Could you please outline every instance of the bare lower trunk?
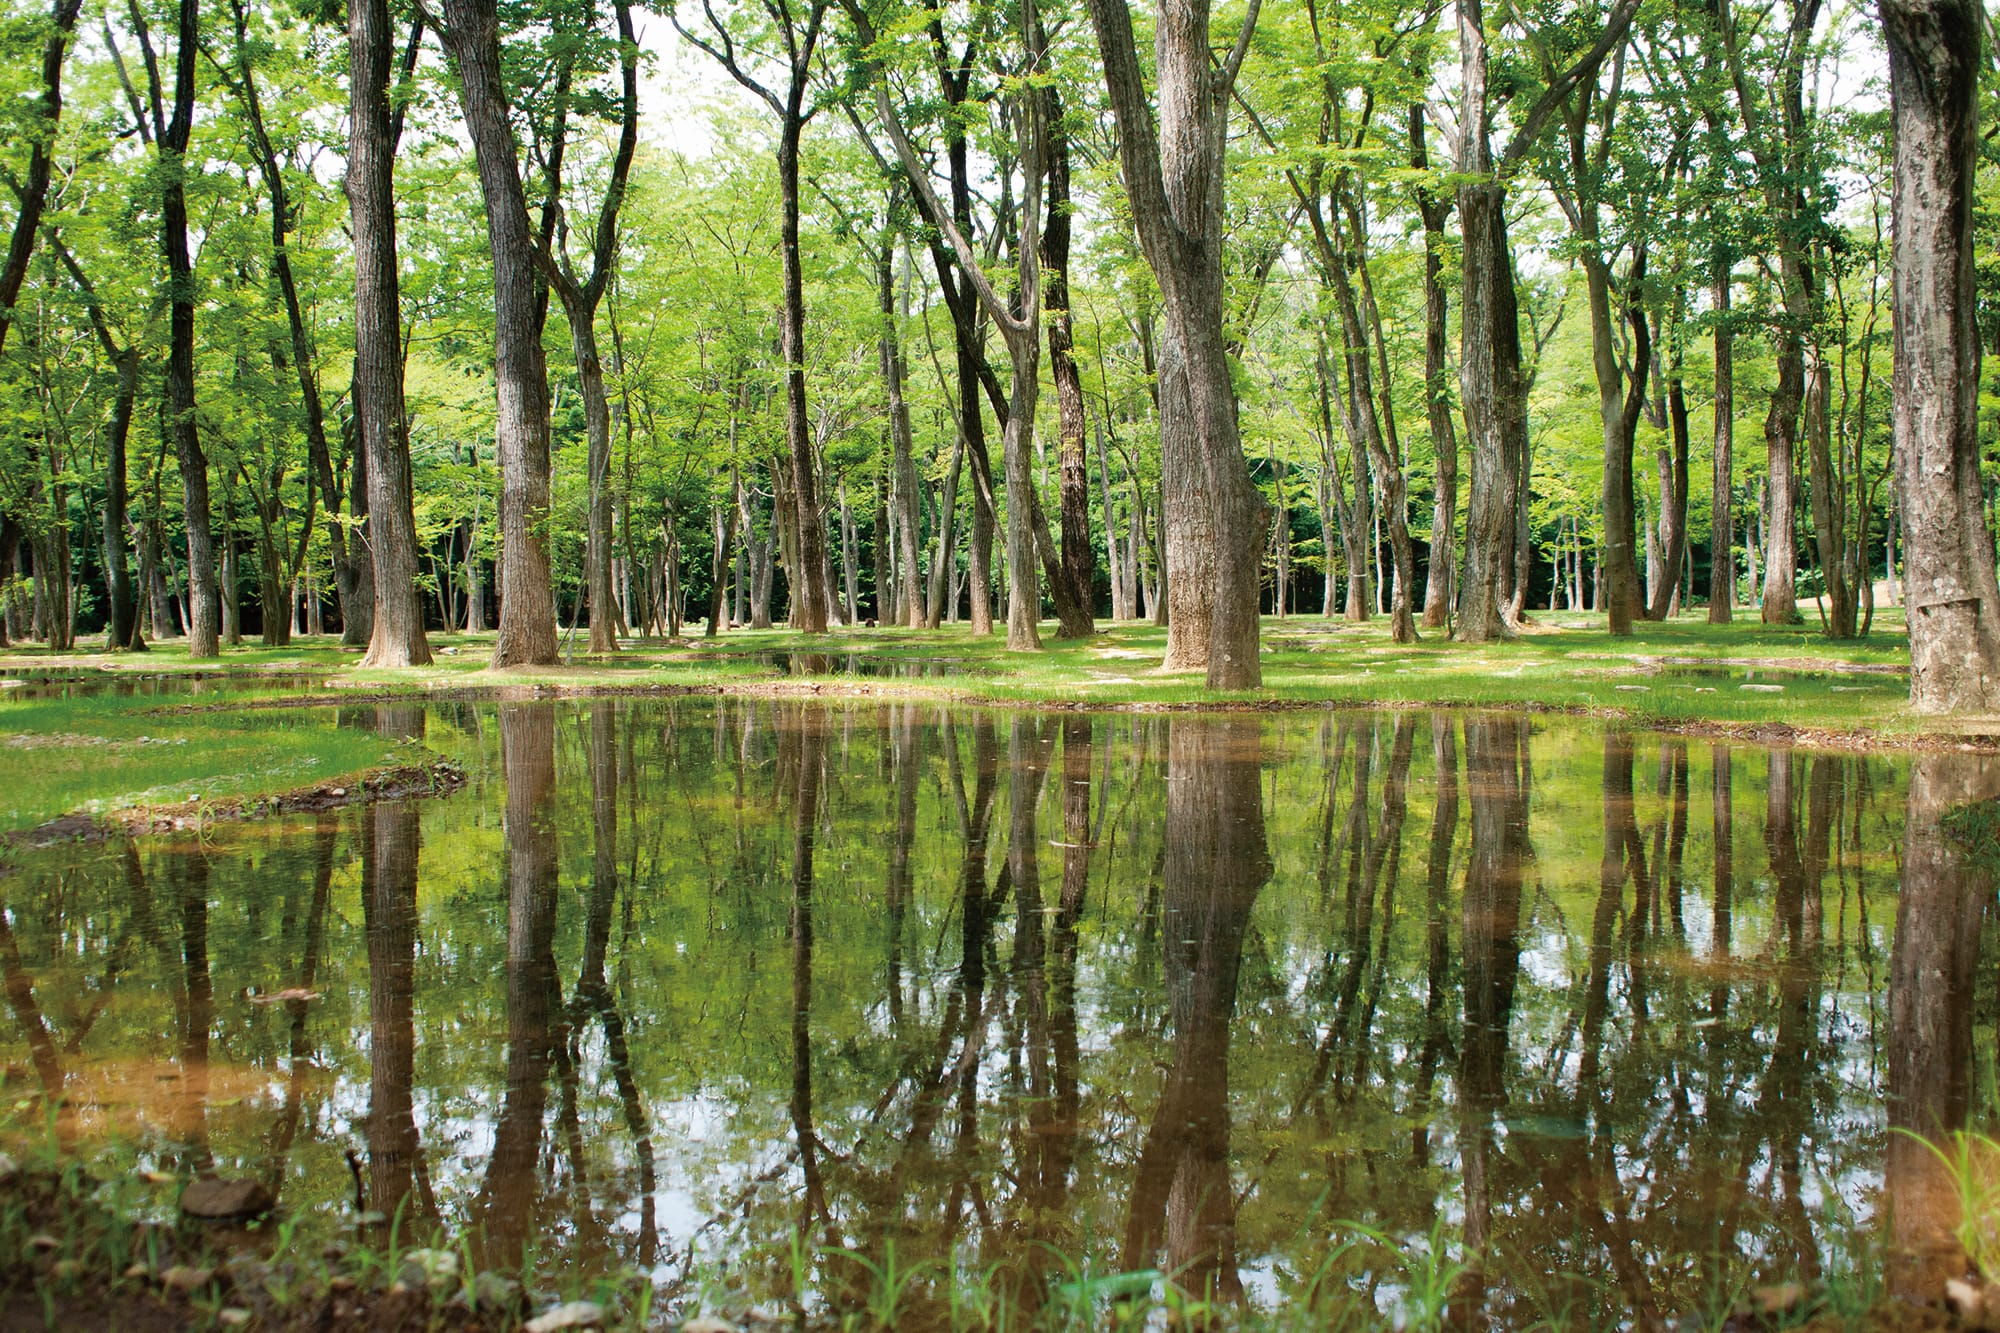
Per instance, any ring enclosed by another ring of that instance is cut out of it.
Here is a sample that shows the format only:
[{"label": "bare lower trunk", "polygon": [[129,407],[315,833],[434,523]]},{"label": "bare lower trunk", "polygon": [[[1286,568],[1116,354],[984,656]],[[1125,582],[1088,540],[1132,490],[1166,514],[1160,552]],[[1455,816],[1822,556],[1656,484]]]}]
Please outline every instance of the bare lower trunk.
[{"label": "bare lower trunk", "polygon": [[1712,289],[1712,302],[1715,313],[1711,522],[1711,565],[1708,620],[1712,624],[1729,623],[1733,618],[1735,591],[1733,456],[1734,371],[1733,327],[1730,323],[1731,280],[1727,258],[1719,261]]},{"label": "bare lower trunk", "polygon": [[1493,181],[1470,181],[1459,187],[1463,266],[1460,381],[1471,454],[1471,483],[1454,636],[1462,641],[1481,642],[1513,634],[1505,616],[1514,561],[1515,498],[1525,427],[1522,406],[1520,341],[1512,262],[1504,214],[1505,188]]}]

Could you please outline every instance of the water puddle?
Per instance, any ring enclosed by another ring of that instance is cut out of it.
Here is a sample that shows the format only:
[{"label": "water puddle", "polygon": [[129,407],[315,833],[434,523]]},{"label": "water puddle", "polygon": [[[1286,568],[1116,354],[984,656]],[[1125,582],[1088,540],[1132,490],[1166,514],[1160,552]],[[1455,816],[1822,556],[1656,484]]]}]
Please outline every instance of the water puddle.
[{"label": "water puddle", "polygon": [[462,792],[159,839],[23,853],[1,883],[0,1137],[55,1132],[108,1168],[256,1175],[309,1234],[350,1225],[358,1179],[367,1209],[467,1238],[481,1267],[651,1275],[663,1302],[786,1303],[800,1263],[817,1309],[858,1308],[890,1255],[910,1276],[909,1309],[943,1311],[954,1274],[971,1274],[1027,1309],[1058,1299],[1074,1273],[1166,1272],[1223,1302],[1369,1313],[1399,1308],[1448,1259],[1456,1300],[1507,1327],[1587,1308],[1644,1320],[1713,1308],[1718,1294],[1867,1264],[1893,1199],[1896,1235],[1941,1227],[1931,1160],[1890,1128],[1965,1124],[1995,1072],[1992,887],[1940,829],[1947,811],[2000,789],[2000,762],[1974,755],[1854,756],[1695,743],[1568,719],[1449,713],[1063,717],[899,705],[632,698],[395,709],[386,723],[465,763]]}]

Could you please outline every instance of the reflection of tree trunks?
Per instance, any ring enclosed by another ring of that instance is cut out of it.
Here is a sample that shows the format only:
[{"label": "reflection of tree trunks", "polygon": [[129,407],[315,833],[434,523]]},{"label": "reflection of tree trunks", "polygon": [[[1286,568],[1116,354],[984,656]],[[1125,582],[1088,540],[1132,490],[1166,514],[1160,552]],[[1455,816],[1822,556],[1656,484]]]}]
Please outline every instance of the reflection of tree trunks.
[{"label": "reflection of tree trunks", "polygon": [[792,897],[789,925],[792,979],[792,1079],[789,1105],[804,1186],[799,1230],[804,1237],[818,1225],[832,1225],[819,1163],[819,1146],[813,1123],[811,1008],[812,1004],[814,853],[824,752],[824,712],[808,705],[783,724],[779,739],[796,749],[793,810]]},{"label": "reflection of tree trunks", "polygon": [[1420,1165],[1429,1162],[1431,1128],[1428,1114],[1435,1075],[1451,1043],[1444,1018],[1450,963],[1448,909],[1452,855],[1459,824],[1459,794],[1454,724],[1449,714],[1432,713],[1431,722],[1434,775],[1436,790],[1427,867],[1426,994],[1424,1036],[1413,1096],[1412,1159]]},{"label": "reflection of tree trunks", "polygon": [[508,916],[506,971],[508,1038],[503,1102],[494,1132],[493,1149],[477,1207],[486,1231],[483,1266],[509,1268],[521,1263],[524,1244],[535,1229],[537,1174],[547,1095],[546,1081],[553,1053],[557,988],[553,942],[558,863],[554,805],[555,714],[545,705],[502,705],[499,710],[502,756],[507,785],[506,814]]},{"label": "reflection of tree trunks", "polygon": [[4,985],[6,999],[27,1044],[38,1079],[42,1083],[45,1106],[53,1110],[63,1105],[64,1075],[58,1050],[35,996],[34,979],[26,970],[8,920],[8,910],[0,907],[0,985]]},{"label": "reflection of tree trunks", "polygon": [[1230,1175],[1229,1042],[1242,949],[1253,903],[1273,869],[1266,843],[1259,782],[1262,760],[1262,724],[1254,718],[1186,718],[1171,722],[1168,743],[1162,938],[1165,985],[1174,1033],[1172,1063],[1136,1168],[1122,1257],[1126,1269],[1146,1268],[1164,1241],[1170,1272],[1181,1287],[1200,1296],[1235,1301],[1243,1293],[1236,1263],[1235,1198]]},{"label": "reflection of tree trunks", "polygon": [[362,809],[359,838],[369,975],[370,1015],[370,1101],[367,1126],[371,1207],[394,1221],[401,1236],[409,1236],[412,1216],[405,1211],[414,1180],[419,1140],[413,1112],[415,959],[418,922],[416,890],[420,842],[419,814],[414,802],[372,802]]},{"label": "reflection of tree trunks", "polygon": [[886,715],[894,738],[884,750],[892,756],[895,821],[889,849],[885,895],[889,929],[888,1002],[892,1023],[900,1034],[903,1021],[903,956],[908,911],[913,894],[911,852],[915,834],[918,784],[915,705],[891,706]]},{"label": "reflection of tree trunks", "polygon": [[[303,1116],[307,1081],[314,1062],[309,1032],[309,1002],[301,997],[286,1000],[285,1008],[289,1022],[288,1075],[284,1109],[270,1136],[271,1151],[266,1171],[266,1184],[275,1193],[284,1174],[286,1160]],[[312,884],[298,966],[291,985],[298,991],[311,993],[316,985],[330,901],[338,823],[332,812],[321,814],[314,835]]]},{"label": "reflection of tree trunks", "polygon": [[[1902,874],[1889,983],[1889,1051],[1886,1099],[1890,1125],[1935,1142],[1964,1127],[1970,1100],[1975,982],[1982,912],[1993,891],[1992,876],[1971,864],[1964,848],[1945,832],[1942,820],[1952,809],[2000,794],[2000,764],[1988,757],[1951,753],[1921,754],[1913,761],[1905,817]],[[1945,1278],[1962,1272],[1966,1260],[1954,1237],[1960,1210],[1952,1178],[1924,1141],[1892,1131],[1886,1146],[1885,1189],[1891,1208],[1891,1291],[1921,1301],[1935,1300]]]},{"label": "reflection of tree trunks", "polygon": [[[1038,861],[1037,813],[1049,766],[1053,740],[1037,722],[1018,716],[1010,720],[1010,822],[1006,872],[1015,901],[1015,940],[1011,971],[1016,1000],[1016,1015],[1025,1043],[1027,1132],[1021,1144],[1021,1159],[1017,1168],[1020,1223],[1026,1236],[1059,1246],[1061,1237],[1048,1234],[1049,1224],[1058,1216],[1068,1176],[1066,1132],[1053,1122],[1053,1055],[1049,1019],[1046,924]],[[1037,1248],[1030,1252],[1025,1266],[1030,1276],[1012,1293],[1025,1318],[1032,1318],[1044,1285],[1039,1276],[1050,1268],[1054,1252]]]},{"label": "reflection of tree trunks", "polygon": [[1459,1068],[1460,1136],[1465,1209],[1464,1238],[1468,1267],[1455,1301],[1469,1317],[1483,1306],[1492,1209],[1490,1174],[1495,1150],[1493,1116],[1506,1101],[1505,1073],[1519,954],[1518,933],[1524,863],[1528,856],[1528,728],[1523,719],[1479,718],[1466,721],[1466,780],[1470,804],[1470,850],[1462,897],[1462,964],[1464,1016]]},{"label": "reflection of tree trunks", "polygon": [[656,1157],[646,1110],[634,1076],[623,1017],[605,974],[612,915],[620,884],[617,867],[618,828],[617,801],[620,770],[618,747],[618,707],[613,700],[599,700],[590,713],[589,755],[593,819],[592,881],[576,998],[578,1020],[594,1010],[604,1033],[606,1056],[633,1146],[638,1169],[639,1263],[651,1266],[658,1258],[658,1235],[654,1196],[657,1185]]},{"label": "reflection of tree trunks", "polygon": [[180,870],[180,915],[185,1004],[182,1011],[181,1051],[182,1081],[169,1122],[169,1137],[189,1153],[189,1164],[199,1173],[206,1173],[213,1165],[207,1142],[206,1114],[209,1044],[214,1017],[213,989],[208,954],[208,865],[205,855],[199,849],[177,858]]},{"label": "reflection of tree trunks", "polygon": [[1719,1021],[1726,1012],[1729,988],[1720,967],[1728,960],[1732,945],[1734,884],[1733,843],[1732,757],[1728,746],[1712,746],[1712,881],[1711,956],[1716,966],[1716,980],[1711,989],[1709,1015]]},{"label": "reflection of tree trunks", "polygon": [[1783,951],[1776,968],[1778,1009],[1776,1033],[1759,1109],[1770,1129],[1770,1147],[1782,1196],[1775,1202],[1779,1216],[1798,1251],[1801,1273],[1810,1279],[1818,1274],[1818,1257],[1806,1195],[1803,1146],[1813,1118],[1807,1077],[1814,1064],[1819,893],[1830,841],[1837,759],[1831,756],[1816,757],[1809,781],[1806,834],[1802,844],[1797,826],[1794,781],[1797,766],[1790,750],[1771,753],[1765,837],[1773,881],[1773,949],[1782,941]]}]

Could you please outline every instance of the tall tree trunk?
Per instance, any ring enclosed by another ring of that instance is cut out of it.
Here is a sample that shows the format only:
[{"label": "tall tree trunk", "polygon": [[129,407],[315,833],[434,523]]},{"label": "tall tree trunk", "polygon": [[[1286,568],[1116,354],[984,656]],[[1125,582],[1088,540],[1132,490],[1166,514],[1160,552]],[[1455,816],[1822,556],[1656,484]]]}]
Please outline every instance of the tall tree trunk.
[{"label": "tall tree trunk", "polygon": [[806,80],[803,74],[795,78],[782,129],[778,154],[781,200],[782,290],[781,351],[786,367],[786,433],[793,474],[791,489],[799,548],[797,561],[788,571],[796,627],[808,633],[826,632],[830,608],[825,517],[820,507],[818,463],[807,412],[803,281],[799,234],[799,147],[803,124],[802,111]]},{"label": "tall tree trunk", "polygon": [[[1682,353],[1676,345],[1665,372],[1666,406],[1669,428],[1670,449],[1664,445],[1655,453],[1662,513],[1657,530],[1662,559],[1661,582],[1653,590],[1645,616],[1652,621],[1665,621],[1676,610],[1687,548],[1690,442],[1689,416],[1683,379]],[[1673,316],[1678,323],[1681,313],[1678,309]]]},{"label": "tall tree trunk", "polygon": [[[1422,626],[1442,629],[1449,619],[1454,571],[1458,449],[1455,418],[1447,385],[1447,301],[1442,271],[1445,248],[1444,227],[1451,211],[1450,201],[1421,185],[1416,194],[1425,240],[1423,287],[1425,306],[1425,403],[1436,467],[1429,556]],[[1421,173],[1429,170],[1425,133],[1425,107],[1415,103],[1408,109],[1412,168]]]},{"label": "tall tree trunk", "polygon": [[1881,10],[1889,46],[1894,137],[1894,442],[1905,557],[1912,668],[1911,703],[1920,712],[1992,712],[2000,708],[2000,586],[1996,586],[1994,540],[1984,508],[1978,413],[1981,359],[1977,310],[1973,207],[1978,134],[1977,97],[1981,64],[1982,11],[1970,0],[1884,0]]},{"label": "tall tree trunk", "polygon": [[[920,513],[918,480],[914,464],[912,429],[905,390],[907,373],[899,336],[894,281],[896,233],[892,230],[885,233],[877,271],[879,308],[883,326],[880,353],[890,427],[900,583],[894,594],[892,611],[886,602],[878,612],[878,620],[915,627],[923,622],[923,597],[919,564]],[[890,212],[894,217],[897,203],[892,197]],[[888,591],[878,588],[878,600]]]},{"label": "tall tree trunk", "polygon": [[[1454,636],[1462,641],[1481,642],[1512,634],[1504,616],[1514,560],[1515,494],[1525,432],[1518,319],[1511,253],[1504,214],[1505,190],[1496,180],[1469,180],[1458,186],[1462,263],[1460,384],[1471,455],[1471,481]],[[1476,10],[1478,0],[1461,0],[1461,14],[1469,4]]]},{"label": "tall tree trunk", "polygon": [[500,626],[490,663],[495,667],[553,664],[559,655],[547,536],[550,500],[550,432],[548,379],[541,335],[543,305],[535,274],[536,237],[529,224],[500,65],[498,16],[495,0],[445,0],[446,45],[460,84],[459,97],[477,161],[493,268],[497,405],[496,448],[501,476],[499,554]]},{"label": "tall tree trunk", "polygon": [[[374,601],[369,646],[361,665],[379,667],[426,665],[432,661],[416,586],[417,545],[407,419],[403,391],[402,334],[393,177],[394,157],[390,97],[394,44],[386,0],[349,0],[350,110],[347,188],[355,253],[355,352],[353,393],[367,464]],[[312,386],[281,230],[273,237],[293,322],[295,350],[310,421],[316,415],[317,391]],[[283,205],[282,183],[273,186],[273,210]]]},{"label": "tall tree trunk", "polygon": [[169,351],[165,379],[170,429],[182,475],[183,509],[188,550],[188,655],[197,659],[219,656],[220,609],[216,555],[211,520],[208,463],[199,439],[195,405],[194,331],[194,273],[189,244],[185,185],[186,159],[195,107],[199,14],[198,0],[179,0],[171,118],[160,129],[158,140],[162,190],[161,245],[168,272],[169,304]]},{"label": "tall tree trunk", "polygon": [[1208,0],[1165,0],[1156,13],[1154,62],[1162,89],[1160,124],[1154,125],[1125,0],[1090,0],[1089,8],[1119,129],[1122,172],[1140,239],[1163,296],[1164,330],[1159,366],[1163,517],[1167,531],[1170,668],[1205,667],[1210,689],[1242,689],[1260,686],[1259,621],[1261,570],[1271,511],[1248,476],[1223,332],[1223,258],[1226,115],[1230,91],[1254,31],[1255,11],[1247,14],[1237,42],[1219,66],[1214,62]]},{"label": "tall tree trunk", "polygon": [[966,450],[965,437],[962,430],[955,438],[946,477],[940,490],[938,500],[937,538],[926,596],[923,624],[926,629],[937,629],[944,622],[953,594],[952,569],[954,562],[954,532],[962,463]]},{"label": "tall tree trunk", "polygon": [[1063,637],[1087,636],[1093,632],[1095,561],[1091,542],[1087,428],[1080,371],[1074,358],[1068,275],[1071,231],[1070,155],[1061,99],[1053,83],[1045,91],[1044,123],[1048,139],[1048,206],[1041,242],[1050,369],[1058,407],[1062,575],[1068,586],[1070,616],[1061,627]]},{"label": "tall tree trunk", "polygon": [[1733,618],[1735,589],[1733,465],[1734,368],[1733,327],[1730,314],[1732,279],[1727,251],[1719,248],[1712,283],[1712,302],[1715,319],[1713,335],[1714,366],[1710,576],[1708,620],[1712,624],[1729,623]]}]

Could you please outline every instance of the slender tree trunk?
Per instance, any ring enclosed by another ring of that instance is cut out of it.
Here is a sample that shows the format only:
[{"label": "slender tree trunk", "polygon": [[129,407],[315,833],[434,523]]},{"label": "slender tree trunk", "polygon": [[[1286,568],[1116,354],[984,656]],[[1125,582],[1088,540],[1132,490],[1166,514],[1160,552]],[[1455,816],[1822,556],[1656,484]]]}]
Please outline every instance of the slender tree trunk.
[{"label": "slender tree trunk", "polygon": [[827,580],[827,547],[825,519],[820,507],[818,463],[807,412],[804,292],[799,234],[799,146],[803,127],[802,110],[805,79],[796,77],[781,132],[778,155],[781,201],[782,288],[781,353],[785,361],[786,434],[793,475],[791,489],[799,547],[798,558],[788,572],[796,627],[811,634],[827,631],[831,601]]},{"label": "slender tree trunk", "polygon": [[1733,327],[1730,312],[1732,281],[1727,251],[1719,251],[1712,286],[1712,301],[1715,318],[1713,337],[1714,363],[1711,528],[1711,567],[1708,620],[1712,624],[1729,623],[1733,618],[1735,591],[1733,460],[1734,369]]},{"label": "slender tree trunk", "polygon": [[1690,484],[1690,441],[1689,416],[1682,374],[1681,354],[1677,346],[1666,372],[1666,403],[1671,451],[1663,446],[1656,455],[1661,514],[1656,534],[1662,557],[1661,582],[1653,591],[1646,613],[1648,620],[1665,621],[1679,609],[1679,595],[1686,558],[1688,535],[1688,500]]},{"label": "slender tree trunk", "polygon": [[[1446,244],[1443,230],[1451,212],[1450,202],[1423,185],[1416,194],[1424,230],[1425,248],[1423,287],[1425,307],[1425,404],[1436,468],[1429,556],[1422,626],[1442,629],[1448,622],[1453,595],[1458,451],[1455,418],[1447,385],[1447,300],[1442,272]],[[1425,135],[1425,108],[1419,103],[1408,108],[1412,169],[1424,173],[1429,167]]]},{"label": "slender tree trunk", "polygon": [[1912,666],[1911,703],[1922,712],[1993,712],[2000,707],[2000,586],[1996,586],[1994,539],[1984,507],[1978,411],[1981,370],[1973,216],[1983,15],[1971,0],[1884,0],[1881,10],[1889,46],[1894,137],[1894,440],[1904,545]]},{"label": "slender tree trunk", "polygon": [[923,620],[924,628],[936,630],[944,621],[953,599],[954,532],[962,462],[966,451],[964,433],[960,432],[955,438],[946,477],[939,494],[938,507],[937,541],[931,569]]},{"label": "slender tree trunk", "polygon": [[52,175],[56,133],[63,102],[61,80],[66,52],[81,9],[81,0],[54,0],[50,15],[50,28],[43,41],[40,75],[40,124],[28,129],[29,164],[15,192],[20,207],[0,271],[0,350],[4,347],[41,226]]},{"label": "slender tree trunk", "polygon": [[220,609],[216,554],[211,520],[208,463],[199,438],[196,418],[194,350],[194,272],[189,246],[185,184],[186,158],[195,108],[195,69],[198,58],[199,0],[179,0],[172,113],[159,138],[159,164],[162,181],[161,247],[168,271],[169,349],[165,380],[170,429],[182,476],[183,510],[188,551],[189,656],[200,659],[219,656]]},{"label": "slender tree trunk", "polygon": [[1047,127],[1048,207],[1041,242],[1050,372],[1055,389],[1060,440],[1060,512],[1062,572],[1072,613],[1060,630],[1064,637],[1087,636],[1093,632],[1095,561],[1090,537],[1087,427],[1080,373],[1074,357],[1068,275],[1071,227],[1070,156],[1060,97],[1052,83],[1047,91],[1044,123]]}]

